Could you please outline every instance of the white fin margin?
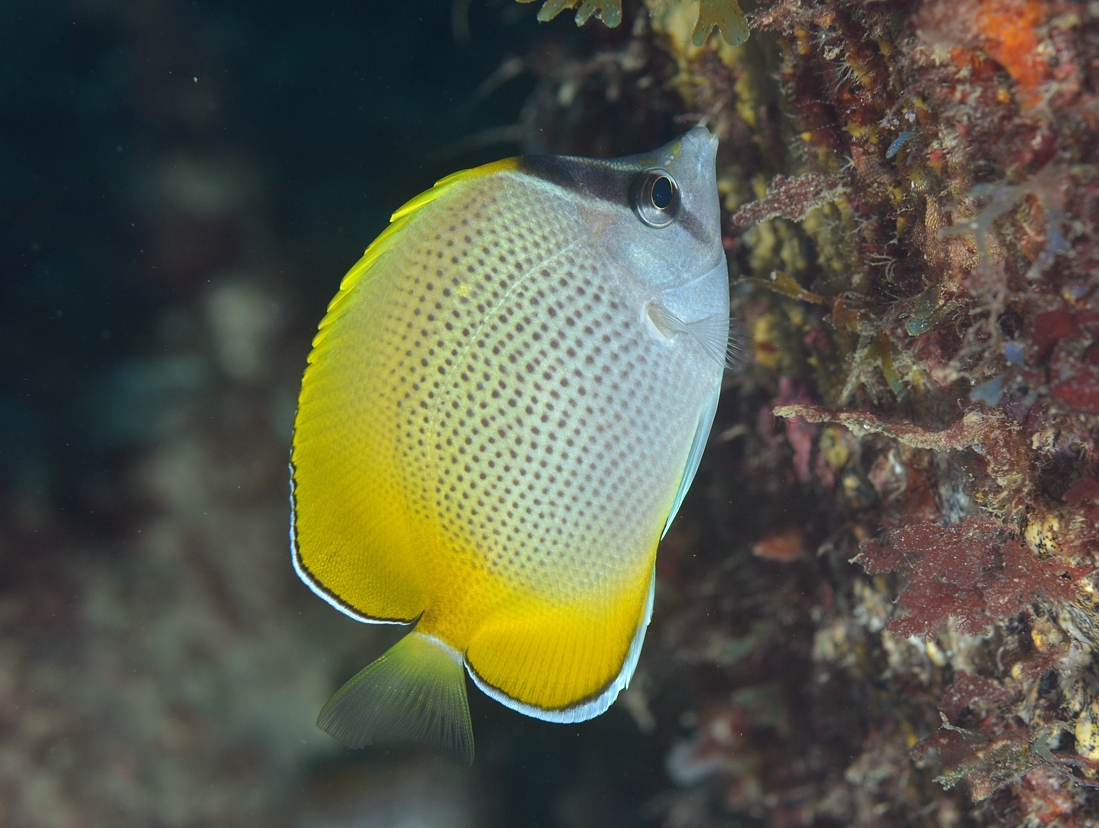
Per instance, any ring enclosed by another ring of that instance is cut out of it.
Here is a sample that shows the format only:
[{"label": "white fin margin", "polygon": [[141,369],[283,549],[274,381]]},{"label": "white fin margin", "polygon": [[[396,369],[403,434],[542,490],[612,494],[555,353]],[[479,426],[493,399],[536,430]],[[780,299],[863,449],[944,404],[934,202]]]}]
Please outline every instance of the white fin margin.
[{"label": "white fin margin", "polygon": [[651,577],[643,618],[636,631],[620,673],[597,697],[564,709],[547,710],[523,703],[484,681],[467,661],[466,668],[474,682],[485,694],[508,707],[533,718],[556,723],[578,723],[594,718],[607,710],[623,689],[627,687],[635,671],[652,613],[655,589],[655,568]]},{"label": "white fin margin", "polygon": [[304,584],[316,595],[341,612],[356,620],[364,623],[379,624],[401,624],[405,625],[413,623],[415,619],[410,621],[376,618],[358,613],[348,605],[342,602],[315,580],[313,576],[304,566],[301,561],[296,536],[296,510],[294,472],[293,464],[290,464],[290,523],[289,534],[293,565],[295,571]]}]

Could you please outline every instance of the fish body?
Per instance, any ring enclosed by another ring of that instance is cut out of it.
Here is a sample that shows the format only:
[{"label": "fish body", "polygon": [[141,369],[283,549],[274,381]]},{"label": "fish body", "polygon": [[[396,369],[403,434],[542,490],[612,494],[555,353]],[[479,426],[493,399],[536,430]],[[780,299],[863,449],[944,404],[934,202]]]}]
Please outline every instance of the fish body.
[{"label": "fish body", "polygon": [[291,461],[293,557],[299,576],[324,599],[362,621],[415,623],[414,631],[340,689],[322,711],[319,726],[350,745],[394,736],[426,742],[468,763],[474,750],[462,667],[483,691],[516,710],[550,721],[579,722],[604,712],[632,676],[651,611],[656,548],[693,477],[716,409],[729,334],[728,273],[720,235],[715,170],[716,138],[700,127],[655,152],[609,161],[551,156],[521,157],[454,174],[403,207],[344,280],[321,325],[302,382]]}]

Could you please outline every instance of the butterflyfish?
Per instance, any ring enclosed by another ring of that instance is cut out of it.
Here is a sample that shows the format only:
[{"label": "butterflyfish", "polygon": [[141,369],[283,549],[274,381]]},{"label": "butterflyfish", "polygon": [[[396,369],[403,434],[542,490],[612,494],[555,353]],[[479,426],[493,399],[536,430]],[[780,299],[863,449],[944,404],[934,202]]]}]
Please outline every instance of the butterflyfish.
[{"label": "butterflyfish", "polygon": [[656,151],[614,160],[525,155],[454,174],[404,205],[343,280],[316,333],[301,387],[291,457],[293,563],[299,575],[320,597],[360,621],[416,625],[409,634],[340,688],[321,711],[317,726],[352,747],[392,738],[423,742],[469,765],[474,752],[464,673],[487,695],[524,714],[554,722],[581,722],[605,712],[634,672],[652,609],[656,550],[695,476],[713,419],[730,347],[728,270],[720,232],[715,166],[717,139],[700,126]]}]

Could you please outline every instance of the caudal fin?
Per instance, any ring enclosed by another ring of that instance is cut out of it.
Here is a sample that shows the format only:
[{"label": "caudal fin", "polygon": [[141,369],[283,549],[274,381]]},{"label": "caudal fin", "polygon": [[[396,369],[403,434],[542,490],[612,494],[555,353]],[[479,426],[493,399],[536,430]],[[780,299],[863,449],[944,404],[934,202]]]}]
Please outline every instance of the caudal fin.
[{"label": "caudal fin", "polygon": [[466,692],[464,668],[461,655],[438,639],[413,631],[341,687],[322,708],[317,721],[318,727],[348,746],[360,747],[375,741],[412,741],[424,744],[468,766],[473,762],[474,743]]}]

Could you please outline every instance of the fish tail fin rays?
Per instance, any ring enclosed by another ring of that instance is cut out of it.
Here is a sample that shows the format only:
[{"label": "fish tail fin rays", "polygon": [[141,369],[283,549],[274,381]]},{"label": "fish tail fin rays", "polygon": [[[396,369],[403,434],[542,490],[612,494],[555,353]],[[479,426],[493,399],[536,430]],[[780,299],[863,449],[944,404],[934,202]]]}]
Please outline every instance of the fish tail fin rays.
[{"label": "fish tail fin rays", "polygon": [[462,658],[458,652],[434,637],[413,631],[341,687],[324,706],[317,721],[317,726],[339,741],[354,748],[378,741],[411,741],[423,744],[467,766],[473,764],[474,740],[467,698]]},{"label": "fish tail fin rays", "polygon": [[561,723],[582,722],[600,715],[611,705],[633,676],[651,615],[656,574],[650,556],[646,575],[636,589],[625,590],[599,610],[585,612],[570,608],[531,615],[492,626],[475,634],[467,651],[466,662],[472,679],[483,692],[510,708],[539,719]]}]

